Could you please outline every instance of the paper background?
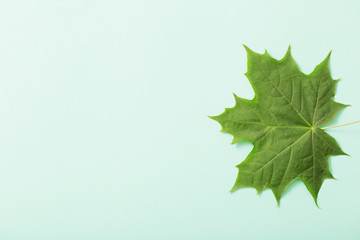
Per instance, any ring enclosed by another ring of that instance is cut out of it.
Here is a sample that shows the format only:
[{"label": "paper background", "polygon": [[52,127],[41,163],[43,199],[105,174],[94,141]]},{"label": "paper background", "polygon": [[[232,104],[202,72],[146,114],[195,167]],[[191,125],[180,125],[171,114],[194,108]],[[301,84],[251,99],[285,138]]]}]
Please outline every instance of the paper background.
[{"label": "paper background", "polygon": [[251,149],[251,144],[231,145],[231,136],[219,132],[220,125],[206,116],[221,114],[225,108],[234,106],[233,94],[252,99],[253,92],[244,74],[246,70],[246,55],[242,42],[261,54],[266,48],[274,58],[282,58],[291,43],[293,56],[305,73],[309,73],[332,50],[331,64],[333,77],[343,79],[339,82],[336,100],[353,106],[343,111],[333,124],[360,120],[359,28],[358,30],[360,1],[267,1],[160,0],[156,1],[65,0],[61,1],[19,0],[3,0],[0,4],[0,238],[6,240],[36,240],[195,239],[302,239],[339,239],[354,240],[360,238],[360,193],[359,188],[360,152],[359,143],[360,125],[353,125],[328,131],[351,157],[340,156],[331,158],[332,171],[337,180],[325,182],[319,194],[319,210],[302,183],[294,184],[283,198],[279,209],[270,190],[258,196],[252,188],[229,193],[237,174],[235,166],[243,160]]}]

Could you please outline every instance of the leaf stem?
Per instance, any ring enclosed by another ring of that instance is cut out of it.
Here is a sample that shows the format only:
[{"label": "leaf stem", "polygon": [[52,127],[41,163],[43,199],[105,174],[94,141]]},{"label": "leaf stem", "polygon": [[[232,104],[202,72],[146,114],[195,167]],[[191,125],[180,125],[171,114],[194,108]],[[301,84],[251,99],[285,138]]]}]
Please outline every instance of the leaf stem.
[{"label": "leaf stem", "polygon": [[353,124],[358,123],[360,123],[360,119],[359,121],[356,121],[344,124],[337,125],[328,127],[320,128],[323,129],[328,129],[333,128],[340,127]]}]

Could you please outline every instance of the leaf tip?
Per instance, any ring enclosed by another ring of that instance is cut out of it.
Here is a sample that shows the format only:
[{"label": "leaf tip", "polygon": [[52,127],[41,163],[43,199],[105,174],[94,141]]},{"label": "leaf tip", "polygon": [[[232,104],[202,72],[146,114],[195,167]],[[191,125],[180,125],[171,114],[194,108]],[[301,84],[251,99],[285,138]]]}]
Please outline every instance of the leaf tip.
[{"label": "leaf tip", "polygon": [[333,50],[330,50],[326,58],[326,59],[331,57],[332,51]]},{"label": "leaf tip", "polygon": [[320,208],[318,204],[318,194],[314,192],[310,192],[313,198],[315,205],[319,208]]},{"label": "leaf tip", "polygon": [[331,55],[332,51],[331,49],[328,54],[323,61],[324,64],[329,65]]},{"label": "leaf tip", "polygon": [[315,205],[316,205],[318,209],[321,209],[318,204],[317,198],[315,198],[314,201],[315,201]]},{"label": "leaf tip", "polygon": [[234,136],[232,142],[231,143],[232,145],[237,143],[241,142],[242,139],[240,139],[233,135]]},{"label": "leaf tip", "polygon": [[289,43],[289,45],[286,52],[284,56],[280,61],[284,61],[289,60],[293,62],[294,62],[295,66],[297,66],[294,59],[293,58],[291,52],[291,46]]},{"label": "leaf tip", "polygon": [[236,182],[232,188],[231,188],[229,192],[232,193],[238,189],[237,185],[236,187]]},{"label": "leaf tip", "polygon": [[318,192],[313,194],[312,192],[311,194],[314,200],[315,205],[320,209],[318,202]]},{"label": "leaf tip", "polygon": [[264,56],[271,57],[267,50],[265,48]]},{"label": "leaf tip", "polygon": [[256,54],[256,52],[255,52],[249,48],[249,47],[244,44],[242,44],[246,51],[249,57],[250,54]]},{"label": "leaf tip", "polygon": [[330,51],[323,61],[315,67],[315,68],[311,74],[309,74],[309,76],[313,75],[321,74],[321,75],[325,73],[329,75],[329,77],[331,77],[330,68],[330,58],[332,51]]},{"label": "leaf tip", "polygon": [[271,189],[275,197],[277,203],[277,207],[280,207],[281,194],[273,189]]},{"label": "leaf tip", "polygon": [[291,55],[291,46],[289,43],[286,53],[286,55]]},{"label": "leaf tip", "polygon": [[349,153],[343,152],[342,151],[342,155],[349,157],[351,157],[351,155],[347,154]]},{"label": "leaf tip", "polygon": [[242,43],[243,47],[247,50],[248,48],[250,51],[249,47],[246,47],[248,46]]}]

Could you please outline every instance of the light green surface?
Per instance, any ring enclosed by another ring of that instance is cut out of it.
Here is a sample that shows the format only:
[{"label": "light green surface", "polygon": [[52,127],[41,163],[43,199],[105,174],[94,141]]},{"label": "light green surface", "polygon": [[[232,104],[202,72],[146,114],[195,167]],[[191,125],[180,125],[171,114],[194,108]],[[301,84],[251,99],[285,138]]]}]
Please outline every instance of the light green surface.
[{"label": "light green surface", "polygon": [[244,74],[246,70],[246,54],[241,42],[262,53],[266,47],[274,58],[281,58],[291,43],[293,56],[303,72],[308,73],[333,49],[331,62],[333,78],[341,78],[335,100],[353,106],[344,110],[334,124],[359,120],[360,56],[358,25],[360,21],[360,1],[167,1],[101,1],[81,0],[51,1],[5,0],[0,2],[0,142],[0,240],[36,240],[195,239],[278,239],[339,239],[352,240],[359,239],[360,197],[359,184],[360,154],[359,147],[360,125],[327,130],[352,157],[338,156],[331,159],[332,173],[338,180],[325,181],[318,198],[320,210],[313,204],[313,200],[303,184],[295,184],[282,199],[280,208],[276,208],[276,200],[270,191],[266,191],[259,197],[252,188],[229,193],[237,173],[235,166],[250,152],[251,144],[231,145],[232,136],[219,133],[220,126],[206,116],[220,114],[225,108],[234,106],[232,91],[241,97],[252,99],[253,92]]}]

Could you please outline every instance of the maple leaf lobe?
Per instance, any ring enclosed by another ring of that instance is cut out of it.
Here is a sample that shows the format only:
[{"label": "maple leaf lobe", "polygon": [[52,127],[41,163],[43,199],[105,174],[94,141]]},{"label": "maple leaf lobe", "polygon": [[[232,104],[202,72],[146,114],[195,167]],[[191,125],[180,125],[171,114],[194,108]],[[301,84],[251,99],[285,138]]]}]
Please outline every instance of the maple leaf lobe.
[{"label": "maple leaf lobe", "polygon": [[333,178],[329,168],[328,160],[330,155],[346,155],[341,149],[334,138],[327,134],[321,127],[331,122],[340,110],[348,106],[334,101],[334,97],[338,80],[332,79],[329,66],[330,54],[308,75],[302,73],[292,56],[290,46],[283,58],[279,61],[273,58],[266,52],[262,54],[257,53],[244,46],[247,52],[248,62],[248,69],[246,75],[256,93],[253,100],[242,99],[234,94],[236,105],[232,108],[227,108],[221,115],[210,117],[222,125],[222,131],[233,135],[233,143],[244,141],[250,142],[254,145],[253,149],[244,161],[237,165],[239,172],[235,183],[231,191],[246,187],[254,187],[258,193],[266,189],[271,189],[278,203],[287,187],[298,178],[305,184],[317,204],[318,193],[324,180]]}]

